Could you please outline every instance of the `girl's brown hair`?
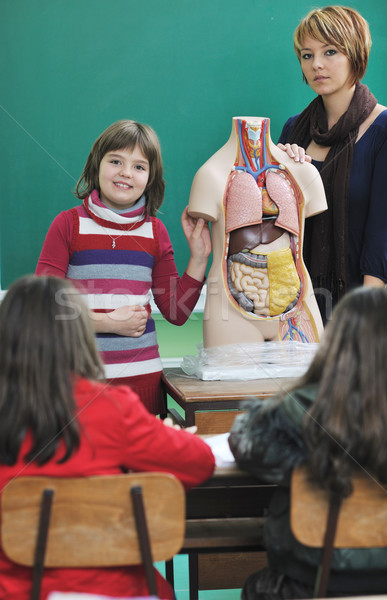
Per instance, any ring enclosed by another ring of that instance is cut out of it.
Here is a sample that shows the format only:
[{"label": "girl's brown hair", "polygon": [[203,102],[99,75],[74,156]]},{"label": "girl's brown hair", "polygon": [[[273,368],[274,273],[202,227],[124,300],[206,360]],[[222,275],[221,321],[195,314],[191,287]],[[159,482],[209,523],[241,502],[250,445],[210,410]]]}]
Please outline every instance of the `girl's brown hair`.
[{"label": "girl's brown hair", "polygon": [[31,432],[33,442],[31,449],[25,457],[25,461],[34,460],[41,465],[53,457],[59,445],[63,443],[64,451],[58,462],[65,462],[79,446],[80,438],[73,389],[75,379],[79,376],[90,379],[104,379],[103,366],[96,347],[92,323],[86,307],[77,292],[69,281],[52,277],[25,276],[14,283],[9,289],[0,306],[0,464],[14,464],[18,458],[20,448],[27,431]]},{"label": "girl's brown hair", "polygon": [[150,216],[154,216],[164,200],[165,184],[163,177],[163,167],[160,144],[155,131],[148,125],[129,120],[121,120],[114,123],[105,130],[101,134],[94,143],[83,170],[75,189],[76,197],[83,200],[95,189],[99,190],[99,170],[102,159],[109,152],[125,149],[133,150],[137,145],[149,162],[150,170],[149,179],[145,190],[147,211]]},{"label": "girl's brown hair", "polygon": [[344,296],[334,311],[332,320],[327,326],[318,350],[307,372],[297,386],[318,385],[317,399],[304,421],[304,438],[308,447],[308,462],[310,475],[319,485],[343,496],[348,495],[352,489],[351,476],[354,471],[363,470],[383,483],[387,483],[387,455],[386,451],[387,405],[387,289],[364,287],[353,291]]},{"label": "girl's brown hair", "polygon": [[294,35],[294,46],[297,57],[301,62],[301,51],[304,46],[304,41],[307,36],[324,43],[333,45],[348,58],[351,66],[353,79],[351,83],[354,84],[363,78],[367,68],[370,50],[372,41],[367,21],[354,9],[347,7],[334,5],[312,10],[304,17],[296,29]]}]

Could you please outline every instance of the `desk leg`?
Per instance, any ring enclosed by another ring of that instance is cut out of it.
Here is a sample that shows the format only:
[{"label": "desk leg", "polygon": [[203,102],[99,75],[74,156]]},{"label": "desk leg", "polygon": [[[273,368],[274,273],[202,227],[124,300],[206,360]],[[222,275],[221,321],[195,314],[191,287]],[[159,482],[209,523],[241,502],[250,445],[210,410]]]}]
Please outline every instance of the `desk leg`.
[{"label": "desk leg", "polygon": [[186,427],[194,426],[195,424],[195,411],[189,407],[186,407],[185,412],[185,419]]},{"label": "desk leg", "polygon": [[160,386],[161,390],[161,394],[163,401],[164,410],[160,413],[160,417],[162,420],[166,418],[168,414],[167,401],[167,395],[166,391],[162,382],[161,382]]},{"label": "desk leg", "polygon": [[186,426],[186,422],[174,408],[169,408],[168,410],[169,414],[173,419],[181,428],[185,428]]},{"label": "desk leg", "polygon": [[165,562],[165,573],[166,579],[173,589],[174,591],[174,567],[173,558]]},{"label": "desk leg", "polygon": [[198,588],[199,583],[198,580],[198,552],[189,552],[188,556],[189,572],[189,600],[198,600],[198,593],[199,595]]}]

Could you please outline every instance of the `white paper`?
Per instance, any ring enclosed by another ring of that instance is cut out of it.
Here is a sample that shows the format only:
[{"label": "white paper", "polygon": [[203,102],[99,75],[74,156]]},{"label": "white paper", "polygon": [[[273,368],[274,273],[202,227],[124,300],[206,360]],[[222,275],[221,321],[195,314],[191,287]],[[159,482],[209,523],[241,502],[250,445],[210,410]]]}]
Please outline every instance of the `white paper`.
[{"label": "white paper", "polygon": [[227,433],[221,434],[206,438],[203,439],[210,447],[215,457],[216,465],[220,467],[235,464],[235,460],[228,443],[229,433],[228,431]]}]

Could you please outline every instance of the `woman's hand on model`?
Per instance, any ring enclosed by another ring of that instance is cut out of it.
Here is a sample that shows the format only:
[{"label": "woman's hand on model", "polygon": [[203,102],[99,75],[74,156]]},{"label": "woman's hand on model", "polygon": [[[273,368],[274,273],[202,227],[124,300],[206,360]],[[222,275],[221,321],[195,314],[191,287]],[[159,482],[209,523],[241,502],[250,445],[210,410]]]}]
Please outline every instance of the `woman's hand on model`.
[{"label": "woman's hand on model", "polygon": [[195,219],[188,214],[188,207],[186,207],[182,214],[181,221],[184,234],[188,243],[191,255],[186,271],[188,275],[199,281],[203,281],[204,279],[209,256],[212,248],[210,231],[208,223],[202,218]]},{"label": "woman's hand on model", "polygon": [[149,316],[146,307],[135,305],[133,306],[123,306],[107,313],[100,313],[92,312],[92,317],[96,333],[111,333],[128,337],[140,337],[144,333]]},{"label": "woman's hand on model", "polygon": [[305,153],[305,149],[301,147],[296,144],[288,144],[290,143],[284,144],[278,143],[277,146],[282,150],[286,152],[288,156],[296,162],[304,163],[305,162],[311,163],[312,159],[311,157]]}]

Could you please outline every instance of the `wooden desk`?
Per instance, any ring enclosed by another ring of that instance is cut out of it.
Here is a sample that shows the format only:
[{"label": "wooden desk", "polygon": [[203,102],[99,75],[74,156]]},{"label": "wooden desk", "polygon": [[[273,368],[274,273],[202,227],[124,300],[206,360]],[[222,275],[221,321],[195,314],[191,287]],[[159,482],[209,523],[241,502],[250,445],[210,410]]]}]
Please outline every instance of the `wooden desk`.
[{"label": "wooden desk", "polygon": [[276,484],[269,484],[261,481],[234,465],[224,467],[216,467],[213,476],[203,483],[187,492],[186,515],[187,520],[198,518],[218,518],[239,517],[259,517],[263,515],[269,504],[273,492],[276,488]]},{"label": "wooden desk", "polygon": [[209,434],[224,433],[229,431],[241,402],[248,397],[266,398],[289,388],[296,379],[290,378],[280,378],[249,380],[215,381],[205,381],[185,375],[181,368],[168,368],[163,370],[162,381],[162,387],[167,406],[167,395],[171,396],[184,411],[185,415],[183,419],[174,409],[168,409],[178,423],[184,427],[197,425],[199,434]]},{"label": "wooden desk", "polygon": [[[262,566],[266,566],[266,555],[262,538],[263,524],[269,503],[276,486],[262,482],[233,465],[216,469],[214,475],[201,485],[187,492],[186,515],[186,534],[181,553],[188,555],[190,600],[198,600],[199,590],[241,588],[248,575]],[[166,577],[173,586],[173,560],[166,563]]]}]

